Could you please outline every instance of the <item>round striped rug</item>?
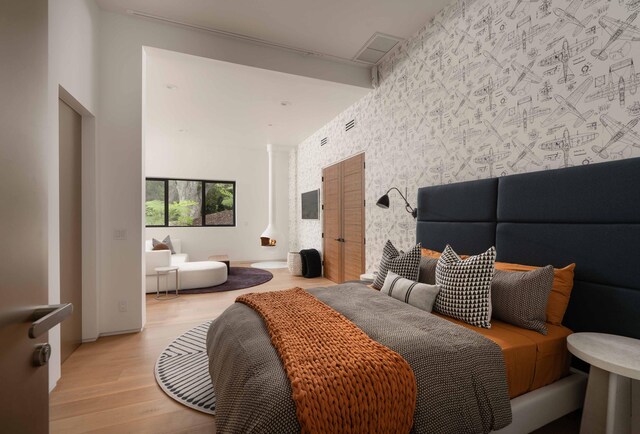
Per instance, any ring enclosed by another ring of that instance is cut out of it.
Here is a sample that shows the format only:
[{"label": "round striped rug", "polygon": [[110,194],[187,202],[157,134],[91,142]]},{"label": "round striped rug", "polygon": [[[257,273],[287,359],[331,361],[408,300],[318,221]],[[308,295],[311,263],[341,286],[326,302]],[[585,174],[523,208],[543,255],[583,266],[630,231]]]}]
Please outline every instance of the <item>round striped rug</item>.
[{"label": "round striped rug", "polygon": [[208,369],[208,359],[206,349],[206,336],[211,320],[188,331],[176,339],[166,348],[162,352],[155,365],[155,377],[158,384],[167,395],[184,405],[208,414],[215,415],[215,406],[216,400]]}]

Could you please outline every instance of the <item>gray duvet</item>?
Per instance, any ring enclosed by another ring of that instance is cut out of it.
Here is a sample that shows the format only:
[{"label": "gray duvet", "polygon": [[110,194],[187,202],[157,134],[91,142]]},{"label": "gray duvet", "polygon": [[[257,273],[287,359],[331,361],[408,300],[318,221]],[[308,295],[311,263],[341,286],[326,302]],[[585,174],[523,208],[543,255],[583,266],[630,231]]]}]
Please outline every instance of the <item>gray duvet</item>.
[{"label": "gray duvet", "polygon": [[[400,354],[412,366],[417,382],[417,401],[414,416],[413,433],[484,433],[504,427],[511,422],[511,411],[502,352],[498,345],[481,335],[382,294],[363,285],[351,283],[324,288],[309,289],[309,292],[353,322],[372,338]],[[210,372],[216,396],[216,427],[218,433],[295,433],[300,431],[291,394],[290,384],[278,354],[273,346],[262,318],[248,306],[236,302],[213,322],[208,332],[207,345]]]}]

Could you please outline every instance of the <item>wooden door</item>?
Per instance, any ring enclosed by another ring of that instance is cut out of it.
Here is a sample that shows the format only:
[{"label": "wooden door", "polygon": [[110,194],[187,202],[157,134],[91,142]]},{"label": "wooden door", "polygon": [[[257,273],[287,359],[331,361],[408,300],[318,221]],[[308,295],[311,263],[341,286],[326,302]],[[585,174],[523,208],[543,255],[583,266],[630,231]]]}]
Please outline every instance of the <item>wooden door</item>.
[{"label": "wooden door", "polygon": [[323,170],[323,238],[324,274],[327,279],[340,284],[346,280],[359,280],[359,276],[364,272],[365,263],[364,242],[364,154],[360,154],[328,167]]},{"label": "wooden door", "polygon": [[342,222],[343,256],[343,280],[359,280],[361,275],[364,271],[365,262],[364,239],[364,154],[360,154],[342,162]]},{"label": "wooden door", "polygon": [[323,169],[323,238],[324,276],[328,279],[334,282],[342,282],[343,270],[343,258],[341,238],[342,236],[342,226],[341,217],[342,213],[341,196],[341,165],[337,164]]},{"label": "wooden door", "polygon": [[0,75],[3,103],[0,112],[0,171],[2,178],[0,185],[0,213],[2,221],[2,259],[0,263],[0,367],[0,433],[48,433],[48,365],[35,367],[32,362],[35,345],[46,344],[47,333],[33,339],[29,339],[29,331],[35,307],[48,304],[47,274],[47,232],[48,176],[50,136],[50,119],[48,99],[47,55],[48,47],[48,2],[44,0],[0,2],[0,54],[2,61]]},{"label": "wooden door", "polygon": [[81,126],[82,118],[78,113],[60,99],[59,104],[59,154],[60,242],[60,303],[72,303],[74,307],[73,315],[61,324],[61,360],[63,363],[81,343],[82,337],[82,230],[81,197]]}]

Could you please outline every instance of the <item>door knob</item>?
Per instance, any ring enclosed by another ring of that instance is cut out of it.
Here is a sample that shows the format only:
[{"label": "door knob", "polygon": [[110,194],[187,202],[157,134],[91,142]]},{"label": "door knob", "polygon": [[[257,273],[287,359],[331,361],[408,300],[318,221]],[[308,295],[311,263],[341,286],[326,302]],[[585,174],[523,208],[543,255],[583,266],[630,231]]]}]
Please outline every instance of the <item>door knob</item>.
[{"label": "door knob", "polygon": [[45,366],[48,362],[51,354],[51,346],[47,343],[39,344],[34,347],[33,360],[33,365],[37,367]]}]

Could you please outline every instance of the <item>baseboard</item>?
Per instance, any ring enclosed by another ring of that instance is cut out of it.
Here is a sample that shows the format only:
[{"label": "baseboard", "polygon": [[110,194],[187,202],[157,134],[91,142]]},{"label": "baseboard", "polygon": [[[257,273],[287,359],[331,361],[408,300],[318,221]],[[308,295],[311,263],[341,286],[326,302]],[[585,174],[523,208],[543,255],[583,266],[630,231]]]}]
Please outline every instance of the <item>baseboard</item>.
[{"label": "baseboard", "polygon": [[137,329],[132,329],[119,331],[102,333],[99,334],[99,337],[113,336],[118,335],[134,333],[138,333],[144,330],[142,329],[144,328],[135,328]]}]

